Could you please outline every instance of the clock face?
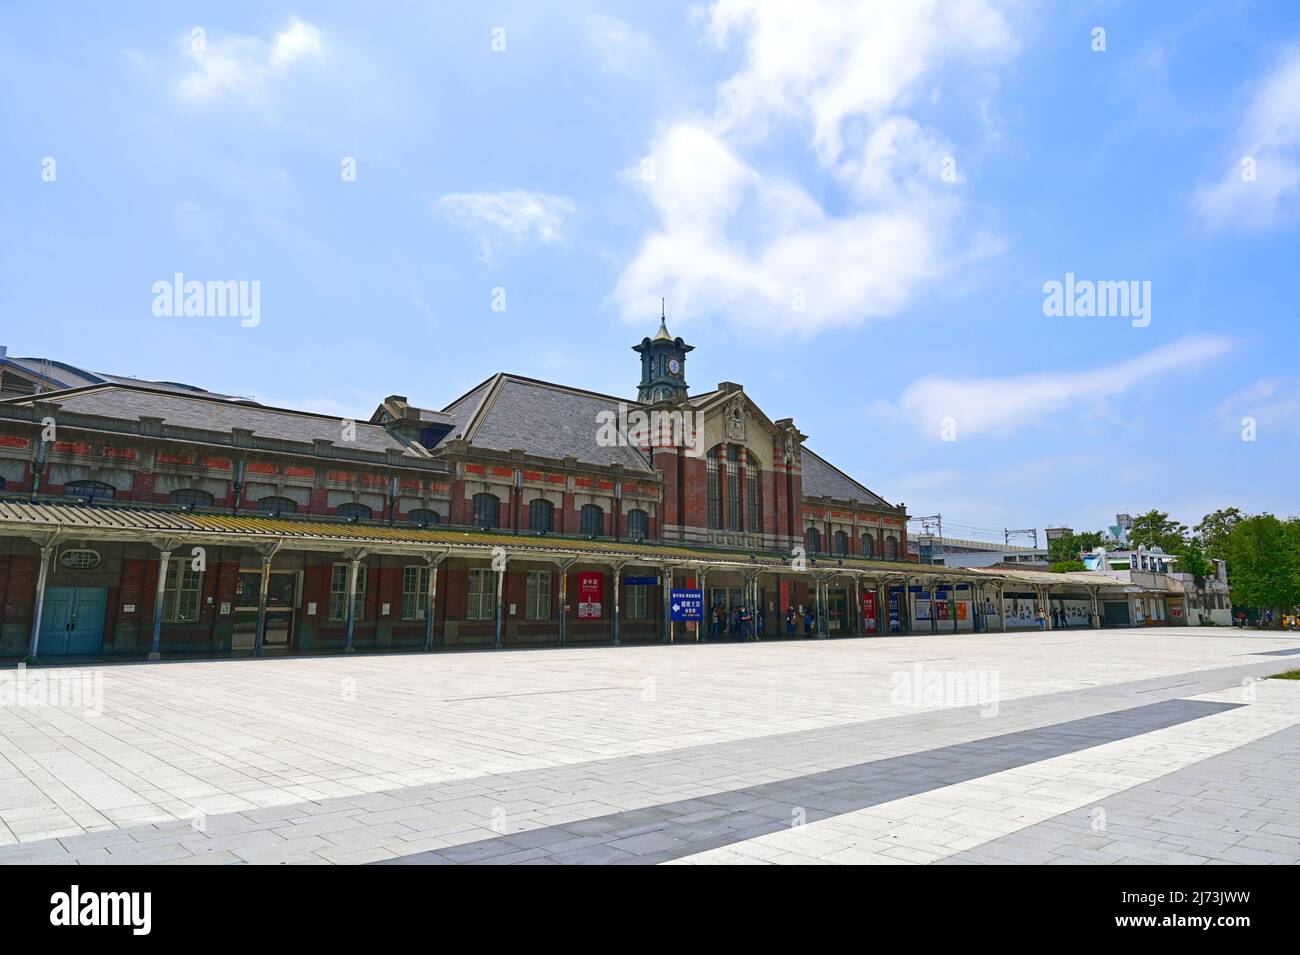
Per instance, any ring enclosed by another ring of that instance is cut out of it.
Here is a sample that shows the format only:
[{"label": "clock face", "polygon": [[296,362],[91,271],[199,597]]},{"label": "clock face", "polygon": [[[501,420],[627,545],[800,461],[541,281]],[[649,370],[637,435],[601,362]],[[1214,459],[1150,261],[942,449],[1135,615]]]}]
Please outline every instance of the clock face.
[{"label": "clock face", "polygon": [[681,369],[681,363],[676,359],[671,359],[669,362],[668,367],[671,374],[676,375],[680,373]]}]

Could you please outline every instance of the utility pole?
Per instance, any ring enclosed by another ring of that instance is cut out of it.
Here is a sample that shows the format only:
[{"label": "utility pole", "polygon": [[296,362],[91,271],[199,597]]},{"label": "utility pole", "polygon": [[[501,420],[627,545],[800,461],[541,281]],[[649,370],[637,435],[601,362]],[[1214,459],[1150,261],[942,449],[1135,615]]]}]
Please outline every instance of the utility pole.
[{"label": "utility pole", "polygon": [[1008,529],[1004,528],[1004,547],[1009,547],[1010,538],[1013,536],[1019,536],[1028,538],[1032,538],[1034,548],[1038,549],[1038,533],[1036,528],[1022,529]]},{"label": "utility pole", "polygon": [[915,523],[920,523],[922,534],[931,535],[931,557],[929,561],[921,561],[934,564],[934,558],[943,552],[942,514],[929,515],[931,516],[915,517],[911,520]]}]

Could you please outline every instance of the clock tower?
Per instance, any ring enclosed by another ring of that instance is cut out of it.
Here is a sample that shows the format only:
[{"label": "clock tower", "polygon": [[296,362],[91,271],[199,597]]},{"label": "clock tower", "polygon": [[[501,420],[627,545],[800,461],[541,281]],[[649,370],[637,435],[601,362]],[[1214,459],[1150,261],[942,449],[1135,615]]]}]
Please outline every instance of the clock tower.
[{"label": "clock tower", "polygon": [[644,338],[641,343],[631,348],[641,355],[642,372],[636,400],[649,404],[667,400],[682,400],[686,398],[688,387],[684,375],[685,354],[695,347],[687,344],[680,338],[670,336],[666,327],[666,311],[661,316],[661,324],[655,338]]}]

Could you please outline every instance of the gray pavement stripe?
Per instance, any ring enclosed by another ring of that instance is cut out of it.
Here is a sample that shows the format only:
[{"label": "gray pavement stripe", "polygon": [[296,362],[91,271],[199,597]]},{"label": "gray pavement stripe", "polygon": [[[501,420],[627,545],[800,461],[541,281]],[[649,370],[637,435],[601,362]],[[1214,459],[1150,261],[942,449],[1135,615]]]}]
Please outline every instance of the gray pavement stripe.
[{"label": "gray pavement stripe", "polygon": [[1300,778],[1300,728],[1298,724],[1191,765],[943,859],[935,864],[962,864],[986,861],[991,855],[1008,862],[1015,854],[1046,852],[1067,862],[1113,864],[1127,857],[1174,864],[1201,864],[1208,861],[1294,864],[1300,861],[1300,835],[1294,781]]},{"label": "gray pavement stripe", "polygon": [[382,861],[373,864],[433,864],[482,862],[532,848],[560,863],[646,863],[667,861],[789,828],[796,814],[802,822],[813,822],[1161,729],[1237,708],[1242,704],[1189,700],[1168,700],[1137,707],[738,789],[702,797],[631,810],[514,835],[505,835]]}]

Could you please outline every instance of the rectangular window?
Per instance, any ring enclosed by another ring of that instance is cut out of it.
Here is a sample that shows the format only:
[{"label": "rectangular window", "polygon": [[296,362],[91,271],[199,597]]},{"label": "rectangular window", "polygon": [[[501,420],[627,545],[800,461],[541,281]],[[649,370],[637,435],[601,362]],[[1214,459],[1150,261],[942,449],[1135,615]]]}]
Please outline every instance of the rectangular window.
[{"label": "rectangular window", "polygon": [[718,456],[714,453],[710,453],[707,459],[707,513],[708,527],[712,529],[721,529],[721,482]]},{"label": "rectangular window", "polygon": [[193,569],[190,558],[171,558],[168,564],[164,595],[163,620],[168,623],[187,623],[199,621],[199,614],[202,573]]},{"label": "rectangular window", "polygon": [[627,602],[627,618],[633,620],[643,620],[650,619],[649,609],[650,605],[650,595],[651,587],[647,585],[631,585],[626,588]]},{"label": "rectangular window", "polygon": [[549,620],[551,616],[551,571],[528,571],[527,578],[525,617],[529,620]]},{"label": "rectangular window", "polygon": [[741,495],[741,469],[735,447],[728,447],[729,452],[727,464],[727,507],[728,517],[727,530],[738,531],[742,530],[741,520],[743,501]]},{"label": "rectangular window", "polygon": [[496,572],[489,569],[470,569],[469,574],[469,584],[467,614],[468,620],[494,620],[496,616]]},{"label": "rectangular window", "polygon": [[426,566],[406,566],[403,570],[403,595],[401,620],[424,620],[426,612],[427,596],[430,579],[430,568]]},{"label": "rectangular window", "polygon": [[748,503],[748,520],[747,529],[752,533],[761,531],[760,499],[761,479],[761,473],[747,467],[745,476],[746,492]]},{"label": "rectangular window", "polygon": [[[331,580],[329,618],[330,622],[341,622],[347,620],[348,592],[348,578],[349,564],[333,564]],[[365,616],[365,599],[367,579],[367,566],[363,563],[358,567],[356,588],[357,592],[354,620],[363,620]]]}]

